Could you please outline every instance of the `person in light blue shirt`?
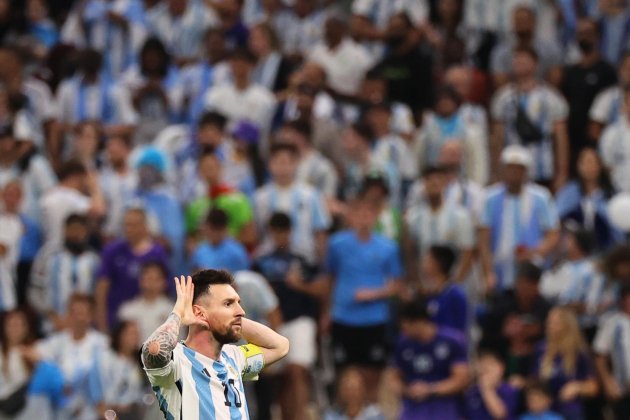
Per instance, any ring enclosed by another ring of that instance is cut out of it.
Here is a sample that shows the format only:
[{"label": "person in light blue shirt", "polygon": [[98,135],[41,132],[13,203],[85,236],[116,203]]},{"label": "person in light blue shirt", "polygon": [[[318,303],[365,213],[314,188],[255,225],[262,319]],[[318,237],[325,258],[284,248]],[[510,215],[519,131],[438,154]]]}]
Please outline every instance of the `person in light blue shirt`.
[{"label": "person in light blue shirt", "polygon": [[229,220],[227,215],[222,209],[214,209],[209,212],[206,221],[206,240],[197,246],[192,255],[190,264],[193,269],[223,269],[233,272],[250,269],[250,262],[247,253],[244,247],[235,240],[229,237],[227,228]]},{"label": "person in light blue shirt", "polygon": [[[391,240],[374,232],[379,211],[369,202],[359,200],[353,204],[351,211],[352,217],[349,221],[353,228],[339,232],[331,237],[326,264],[327,271],[333,280],[331,310],[333,350],[337,367],[341,368],[353,365],[359,367],[366,376],[368,383],[378,383],[381,370],[387,359],[386,326],[390,319],[388,299],[396,293],[402,272],[398,246]],[[376,386],[369,390],[369,401],[376,401]]]},{"label": "person in light blue shirt", "polygon": [[480,223],[479,244],[482,266],[486,281],[486,287],[491,289],[496,286],[499,290],[512,289],[515,278],[515,263],[532,259],[544,264],[559,242],[559,223],[556,208],[549,192],[544,188],[527,181],[528,171],[531,165],[531,156],[528,150],[522,146],[512,145],[505,148],[501,156],[503,167],[503,182],[490,187],[487,193],[486,201]]},{"label": "person in light blue shirt", "polygon": [[551,411],[552,398],[549,390],[542,384],[538,383],[534,383],[527,388],[526,393],[527,413],[521,416],[519,420],[563,420],[563,417],[558,414]]}]

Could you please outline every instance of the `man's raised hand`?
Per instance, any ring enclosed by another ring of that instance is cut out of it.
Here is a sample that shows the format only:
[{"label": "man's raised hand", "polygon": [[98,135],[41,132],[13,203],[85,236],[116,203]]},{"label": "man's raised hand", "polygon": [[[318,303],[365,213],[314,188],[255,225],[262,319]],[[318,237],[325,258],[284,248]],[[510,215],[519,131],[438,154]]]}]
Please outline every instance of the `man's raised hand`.
[{"label": "man's raised hand", "polygon": [[193,311],[193,307],[194,285],[191,276],[183,276],[175,277],[176,290],[177,294],[177,299],[174,307],[173,312],[180,317],[181,323],[182,325],[187,326],[195,325],[200,327],[207,328],[206,322],[196,316]]}]

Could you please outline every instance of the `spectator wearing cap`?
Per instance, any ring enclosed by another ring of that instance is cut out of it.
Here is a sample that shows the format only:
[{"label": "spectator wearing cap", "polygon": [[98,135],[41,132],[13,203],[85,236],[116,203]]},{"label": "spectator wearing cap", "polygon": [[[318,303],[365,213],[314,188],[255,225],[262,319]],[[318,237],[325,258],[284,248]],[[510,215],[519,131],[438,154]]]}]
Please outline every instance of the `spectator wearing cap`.
[{"label": "spectator wearing cap", "polygon": [[165,271],[169,272],[169,257],[166,251],[158,242],[154,240],[149,230],[146,212],[142,208],[134,207],[127,210],[123,219],[124,237],[109,244],[101,252],[101,266],[99,272],[94,295],[96,307],[95,320],[97,327],[102,331],[106,331],[117,323],[116,317],[119,309],[122,304],[137,297],[140,292],[140,281],[141,267],[150,262],[155,262],[164,267]]},{"label": "spectator wearing cap", "polygon": [[134,144],[150,144],[159,132],[170,124],[178,123],[182,120],[184,92],[180,72],[172,62],[172,56],[159,38],[153,36],[144,41],[138,54],[138,64],[132,66],[123,73],[121,80],[126,89],[130,92],[133,105],[138,117],[138,122],[134,135]]},{"label": "spectator wearing cap", "polygon": [[264,222],[275,212],[283,212],[290,216],[293,226],[291,242],[294,251],[304,257],[312,264],[323,259],[327,241],[327,230],[330,224],[330,217],[321,195],[313,188],[298,181],[296,177],[299,160],[299,153],[296,147],[292,145],[279,143],[272,146],[270,151],[269,166],[272,180],[257,190],[254,197],[254,209],[255,219],[258,224],[258,230],[263,236],[264,240],[261,246],[261,253],[271,244],[268,235],[268,229]]},{"label": "spectator wearing cap", "polygon": [[544,332],[544,324],[551,306],[549,302],[540,294],[539,285],[542,272],[540,268],[530,262],[525,261],[518,264],[516,274],[516,280],[514,289],[493,295],[487,302],[487,307],[480,320],[483,333],[480,346],[494,350],[507,360],[507,368],[506,375],[514,384],[523,385],[523,379],[530,375],[531,364],[536,344],[542,339]]},{"label": "spectator wearing cap", "polygon": [[170,266],[179,271],[184,270],[184,243],[185,229],[183,212],[172,188],[166,184],[167,161],[165,155],[155,147],[148,147],[141,151],[135,164],[138,180],[134,198],[147,212],[154,220],[158,221],[158,230],[166,247],[170,253]]},{"label": "spectator wearing cap", "polygon": [[551,302],[572,307],[579,316],[580,326],[587,334],[587,338],[592,339],[600,315],[607,310],[605,300],[611,298],[607,292],[605,277],[599,270],[597,266],[598,262],[593,253],[596,245],[593,233],[568,223],[567,229],[560,245],[566,255],[553,270],[544,273],[541,283],[541,294]]},{"label": "spectator wearing cap", "polygon": [[202,55],[203,38],[207,30],[219,26],[219,21],[215,12],[209,5],[191,0],[169,0],[168,2],[160,3],[148,10],[146,16],[148,29],[151,34],[159,37],[166,46],[168,51],[173,55],[177,64],[182,66],[198,60]]},{"label": "spectator wearing cap", "polygon": [[526,47],[519,47],[511,54],[514,82],[503,86],[493,97],[491,107],[491,115],[493,122],[493,140],[491,144],[491,156],[493,164],[497,162],[501,151],[505,145],[517,144],[527,148],[533,156],[530,173],[533,180],[551,186],[556,192],[568,181],[569,169],[569,146],[566,122],[568,111],[568,105],[558,92],[540,81],[536,74],[536,67],[539,61],[538,55],[533,49]]},{"label": "spectator wearing cap", "polygon": [[466,120],[466,116],[462,111],[462,99],[453,88],[446,86],[437,91],[434,111],[425,113],[423,125],[418,134],[417,147],[422,167],[437,164],[440,158],[445,144],[453,142],[462,142],[462,148],[466,151],[462,167],[465,176],[481,184],[486,184],[489,171],[486,139],[488,133],[483,131],[483,126],[472,120]]},{"label": "spectator wearing cap", "polygon": [[599,150],[603,163],[610,172],[612,183],[617,191],[630,192],[630,147],[627,140],[630,136],[630,126],[629,122],[630,114],[630,110],[628,110],[630,103],[630,91],[624,89],[623,98],[623,105],[621,114],[614,124],[609,125],[604,131],[598,143]]},{"label": "spectator wearing cap", "polygon": [[621,289],[619,307],[605,319],[601,323],[594,341],[593,347],[596,357],[595,361],[598,375],[602,384],[604,394],[612,410],[616,420],[626,419],[630,408],[630,365],[627,358],[630,353],[630,289],[626,286]]},{"label": "spectator wearing cap", "polygon": [[63,164],[59,172],[59,184],[45,193],[39,201],[41,215],[40,219],[44,234],[44,247],[50,246],[54,247],[63,243],[63,228],[66,218],[72,214],[87,214],[97,219],[106,213],[106,205],[97,176],[87,171],[84,165],[73,159]]},{"label": "spectator wearing cap", "polygon": [[431,246],[438,245],[450,246],[457,251],[457,267],[452,274],[453,280],[460,282],[467,278],[472,266],[475,243],[475,230],[471,216],[466,209],[454,202],[447,202],[444,198],[446,183],[444,172],[440,167],[427,167],[422,175],[425,188],[426,200],[411,208],[405,213],[406,236],[403,241],[407,272],[412,280],[417,280],[419,269],[418,264]]},{"label": "spectator wearing cap", "polygon": [[618,83],[601,92],[595,97],[594,101],[589,110],[589,117],[588,134],[591,139],[596,140],[600,139],[603,131],[606,127],[616,122],[619,117],[623,114],[624,102],[624,92],[627,86],[630,86],[630,52],[624,52],[620,58],[616,67]]},{"label": "spectator wearing cap", "polygon": [[556,202],[560,219],[564,221],[572,221],[585,229],[594,231],[597,250],[606,249],[620,239],[620,234],[610,223],[607,210],[609,200],[613,193],[613,189],[606,169],[599,154],[595,148],[588,146],[580,151],[577,162],[577,174],[575,179],[566,184],[556,195]]},{"label": "spectator wearing cap", "polygon": [[190,261],[190,265],[193,270],[210,269],[221,269],[233,272],[249,269],[250,263],[245,248],[231,237],[228,232],[228,227],[229,219],[227,213],[220,209],[212,209],[207,215],[205,222],[204,231],[205,239],[196,247],[192,253]]},{"label": "spectator wearing cap", "polygon": [[255,59],[249,50],[240,49],[233,52],[229,60],[233,78],[233,84],[216,85],[210,88],[204,100],[204,106],[206,110],[213,110],[221,113],[227,117],[229,121],[234,123],[245,119],[249,120],[257,125],[265,139],[270,129],[276,105],[276,99],[270,90],[253,82],[251,76],[255,63]]},{"label": "spectator wearing cap", "polygon": [[186,231],[190,234],[196,234],[211,209],[219,209],[226,213],[228,220],[228,231],[231,236],[245,244],[252,245],[255,237],[255,229],[252,206],[247,197],[242,193],[223,182],[223,163],[211,148],[200,155],[199,164],[199,170],[202,181],[206,184],[206,192],[198,198],[192,201],[187,205],[185,213],[186,221]]},{"label": "spectator wearing cap", "polygon": [[88,120],[100,120],[107,135],[118,133],[132,134],[134,128],[137,123],[137,115],[134,109],[129,92],[122,85],[101,72],[103,59],[101,54],[95,50],[88,49],[81,52],[79,62],[79,72],[71,78],[63,81],[58,88],[56,95],[56,104],[60,126],[62,133],[70,133],[76,124]]},{"label": "spectator wearing cap", "polygon": [[[362,198],[352,203],[347,221],[350,228],[334,234],[330,240],[326,261],[326,270],[331,283],[330,310],[323,313],[322,325],[327,328],[330,322],[332,335],[332,344],[336,368],[341,369],[352,366],[360,368],[369,383],[377,384],[388,357],[389,347],[385,332],[390,319],[389,298],[398,295],[402,273],[399,249],[396,243],[373,231],[380,211],[372,203]],[[369,391],[369,401],[376,402],[377,387],[373,386]]]},{"label": "spectator wearing cap", "polygon": [[317,63],[325,69],[326,73],[328,86],[336,93],[349,96],[357,94],[365,74],[373,64],[373,59],[365,48],[348,36],[347,21],[339,16],[329,16],[326,21],[324,27],[324,38],[313,47],[308,56],[309,61]]},{"label": "spectator wearing cap", "polygon": [[253,81],[275,93],[282,91],[288,87],[289,78],[294,66],[287,58],[283,56],[279,50],[279,37],[272,25],[262,21],[251,27],[248,43],[249,48],[256,57],[257,61],[252,76]]},{"label": "spectator wearing cap", "polygon": [[487,290],[496,288],[500,290],[511,289],[514,284],[516,262],[534,258],[544,263],[559,243],[559,224],[556,207],[548,190],[527,181],[527,175],[531,165],[531,156],[528,150],[521,146],[513,145],[505,148],[501,156],[503,182],[488,188],[484,210],[481,218],[479,234],[479,247],[483,273]]},{"label": "spectator wearing cap", "polygon": [[332,163],[311,145],[312,138],[311,127],[309,123],[298,120],[284,123],[276,134],[276,141],[280,143],[286,143],[294,145],[298,150],[300,157],[300,161],[297,171],[297,180],[313,187],[323,196],[327,199],[333,199],[337,192],[338,182],[338,178],[336,170]]},{"label": "spectator wearing cap", "polygon": [[226,60],[229,54],[223,32],[220,28],[209,28],[203,36],[203,46],[204,50],[203,59],[189,64],[185,66],[181,69],[181,75],[184,92],[184,103],[188,107],[184,120],[187,124],[196,124],[204,109],[204,100],[209,89],[214,86],[227,83],[231,83],[231,70],[229,65]]},{"label": "spectator wearing cap", "polygon": [[402,398],[403,405],[400,420],[415,420],[433,418],[456,420],[460,418],[461,397],[468,385],[470,372],[468,365],[466,343],[459,332],[440,326],[433,321],[427,310],[427,303],[418,299],[403,305],[400,312],[401,335],[397,342],[394,354],[392,370],[395,376],[395,390]]},{"label": "spectator wearing cap", "polygon": [[417,178],[418,170],[418,165],[411,145],[398,135],[391,132],[391,107],[388,102],[372,105],[366,110],[365,120],[372,130],[374,137],[373,142],[372,159],[383,170],[391,184],[390,197],[393,206],[400,208],[405,195],[413,179]]},{"label": "spectator wearing cap", "polygon": [[543,38],[537,28],[537,14],[536,5],[525,4],[521,3],[511,9],[510,15],[512,24],[511,33],[500,43],[496,46],[492,54],[490,63],[492,75],[495,86],[500,87],[507,84],[512,70],[512,57],[515,51],[520,48],[532,49],[540,59],[537,63],[537,69],[533,69],[540,78],[551,80],[555,83],[561,73],[562,59],[563,55],[560,44],[553,38],[549,39]]},{"label": "spectator wearing cap", "polygon": [[19,178],[22,185],[24,197],[21,206],[21,210],[26,215],[34,220],[40,219],[41,213],[39,202],[42,196],[49,191],[56,183],[56,177],[48,160],[42,155],[31,150],[25,153],[24,142],[17,139],[11,126],[0,127],[0,188],[5,186],[10,181]]},{"label": "spectator wearing cap", "polygon": [[396,242],[400,242],[403,222],[401,214],[399,210],[391,206],[389,198],[389,189],[386,178],[379,171],[374,171],[366,176],[360,191],[359,197],[370,202],[379,210],[379,214],[375,228],[376,232]]}]

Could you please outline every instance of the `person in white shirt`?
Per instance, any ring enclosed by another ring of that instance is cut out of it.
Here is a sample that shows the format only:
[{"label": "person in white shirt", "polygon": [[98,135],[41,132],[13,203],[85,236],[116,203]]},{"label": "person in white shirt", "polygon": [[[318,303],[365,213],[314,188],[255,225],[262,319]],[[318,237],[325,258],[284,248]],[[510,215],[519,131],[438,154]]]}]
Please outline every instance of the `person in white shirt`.
[{"label": "person in white shirt", "polygon": [[118,311],[118,320],[134,322],[138,325],[140,333],[140,340],[146,340],[152,332],[159,327],[165,318],[170,314],[173,304],[172,300],[165,295],[167,285],[166,283],[167,279],[164,267],[160,264],[153,262],[149,262],[142,267],[140,275],[140,296],[123,304]]},{"label": "person in white shirt", "polygon": [[333,16],[326,20],[323,41],[316,44],[310,52],[308,59],[322,66],[325,70],[329,87],[339,94],[348,95],[356,94],[367,71],[374,64],[373,59],[365,49],[346,35],[347,23],[339,17]]},{"label": "person in white shirt", "polygon": [[147,13],[147,18],[149,30],[152,34],[158,36],[167,47],[169,51],[175,58],[178,65],[189,64],[201,58],[203,47],[203,38],[207,30],[219,26],[219,21],[215,12],[206,2],[193,0],[170,0],[159,3]]},{"label": "person in white shirt", "polygon": [[630,91],[624,89],[622,100],[623,100],[623,108],[616,122],[606,128],[603,133],[599,141],[599,151],[603,162],[610,172],[612,183],[616,190],[630,193]]},{"label": "person in white shirt", "polygon": [[56,249],[44,249],[39,252],[33,266],[29,291],[29,301],[39,312],[45,321],[44,330],[62,330],[70,296],[76,293],[93,294],[96,282],[96,278],[100,263],[100,258],[89,246],[88,240],[89,230],[87,217],[83,215],[72,214],[64,221],[64,243]]},{"label": "person in white shirt", "polygon": [[269,166],[272,178],[270,182],[256,191],[254,198],[254,214],[260,231],[265,239],[260,249],[261,254],[272,245],[268,233],[266,223],[274,212],[283,212],[289,214],[294,227],[292,233],[291,243],[294,250],[312,263],[319,261],[323,258],[327,236],[326,232],[330,224],[330,217],[321,197],[315,189],[298,181],[296,176],[299,160],[298,150],[295,146],[288,144],[274,144],[270,151]]},{"label": "person in white shirt", "polygon": [[92,323],[94,319],[94,301],[89,295],[75,294],[69,298],[67,322],[67,328],[40,341],[36,345],[36,351],[41,359],[57,364],[63,372],[66,391],[67,401],[61,412],[62,418],[71,418],[81,420],[96,420],[98,416],[88,381],[97,359],[108,347],[108,337],[92,328]]},{"label": "person in white shirt", "polygon": [[[245,318],[239,296],[232,286],[233,278],[227,271],[204,270],[191,276],[176,278],[177,300],[170,316],[145,342],[142,348],[142,360],[148,377],[156,394],[165,418],[193,420],[249,418],[248,407],[244,392],[243,381],[255,379],[261,370],[286,356],[289,350],[289,341],[266,326]],[[186,341],[177,343],[181,326],[189,326]],[[249,343],[243,346],[233,345],[242,338]]]},{"label": "person in white shirt", "polygon": [[255,62],[254,58],[248,50],[237,50],[231,55],[230,62],[233,78],[233,84],[225,84],[212,87],[208,92],[205,99],[205,109],[219,112],[227,117],[231,123],[235,123],[241,120],[248,120],[258,125],[265,138],[269,131],[276,104],[275,96],[265,87],[252,83],[250,76]]},{"label": "person in white shirt", "polygon": [[[105,204],[98,181],[95,175],[87,172],[84,166],[77,161],[70,160],[61,167],[59,172],[60,184],[48,192],[40,199],[40,206],[42,214],[41,223],[44,233],[44,247],[60,245],[63,237],[62,233],[64,222],[69,215],[74,213],[85,214],[96,217],[102,216],[106,212]],[[85,195],[84,191],[89,192],[89,196]]]},{"label": "person in white shirt", "polygon": [[[17,305],[16,285],[17,267],[20,244],[21,238],[24,230],[19,215],[7,212],[0,207],[0,312],[14,309]],[[3,196],[8,189],[12,187],[10,182],[3,190]]]},{"label": "person in white shirt", "polygon": [[315,44],[321,40],[324,29],[324,24],[326,17],[326,12],[317,7],[317,3],[310,0],[294,0],[292,6],[288,8],[285,12],[278,13],[273,22],[277,32],[281,34],[281,40],[282,52],[293,59],[299,59],[307,55],[311,51]]},{"label": "person in white shirt", "polygon": [[335,168],[331,162],[312,146],[311,139],[311,128],[308,123],[297,120],[284,123],[276,134],[276,141],[279,143],[293,144],[298,149],[300,156],[300,161],[297,171],[297,180],[313,187],[322,195],[327,198],[333,198],[336,196],[338,184],[338,176]]}]

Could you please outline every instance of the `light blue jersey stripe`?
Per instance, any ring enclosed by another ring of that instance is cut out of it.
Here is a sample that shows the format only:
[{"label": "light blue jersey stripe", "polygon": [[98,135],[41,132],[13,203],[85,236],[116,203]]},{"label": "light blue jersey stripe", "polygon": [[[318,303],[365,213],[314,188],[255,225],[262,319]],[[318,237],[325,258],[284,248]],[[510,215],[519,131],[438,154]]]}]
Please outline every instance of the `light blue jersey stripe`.
[{"label": "light blue jersey stripe", "polygon": [[[246,414],[246,419],[249,420],[249,414],[245,396],[244,386],[243,388],[242,380],[238,380],[238,385],[241,393],[240,400]],[[236,372],[240,372],[235,361],[226,353],[222,352],[224,357]],[[242,416],[239,410],[238,415],[238,419],[242,419]],[[231,411],[232,420],[237,419],[233,415],[232,408]],[[235,389],[231,391],[236,391]],[[235,400],[230,400],[233,401]]]},{"label": "light blue jersey stripe", "polygon": [[174,416],[172,414],[169,410],[168,404],[165,397],[163,396],[161,392],[160,387],[154,386],[152,388],[156,395],[158,402],[160,410],[161,410],[165,417],[165,420],[174,420]]},{"label": "light blue jersey stripe", "polygon": [[205,419],[210,420],[215,419],[215,410],[211,394],[210,382],[210,378],[204,375],[203,371],[204,369],[201,363],[196,359],[192,350],[184,346],[183,349],[184,354],[192,364],[191,372],[195,383],[195,387],[198,395],[199,403],[199,419]]}]

